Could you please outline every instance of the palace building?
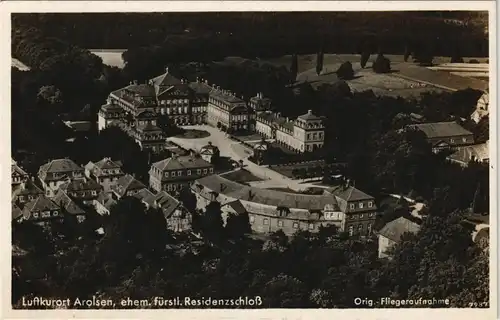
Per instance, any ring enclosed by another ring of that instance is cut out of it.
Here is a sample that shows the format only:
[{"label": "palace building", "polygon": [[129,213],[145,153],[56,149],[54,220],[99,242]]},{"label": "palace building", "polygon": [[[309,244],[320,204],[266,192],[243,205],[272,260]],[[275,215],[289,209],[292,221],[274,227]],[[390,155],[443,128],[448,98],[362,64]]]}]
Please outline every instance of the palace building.
[{"label": "palace building", "polygon": [[98,117],[98,127],[99,131],[113,125],[118,126],[132,137],[144,149],[149,149],[155,152],[164,150],[166,137],[163,132],[158,126],[158,117],[163,116],[168,117],[169,121],[177,125],[207,124],[225,131],[255,131],[297,152],[309,152],[322,147],[324,142],[324,127],[321,117],[315,115],[310,111],[294,120],[284,118],[279,114],[271,113],[271,100],[260,93],[246,101],[242,97],[238,97],[232,92],[198,79],[194,82],[189,82],[183,79],[178,79],[171,74],[167,68],[163,74],[140,84],[136,81],[131,82],[127,87],[119,89],[110,93],[106,104],[101,107]]}]

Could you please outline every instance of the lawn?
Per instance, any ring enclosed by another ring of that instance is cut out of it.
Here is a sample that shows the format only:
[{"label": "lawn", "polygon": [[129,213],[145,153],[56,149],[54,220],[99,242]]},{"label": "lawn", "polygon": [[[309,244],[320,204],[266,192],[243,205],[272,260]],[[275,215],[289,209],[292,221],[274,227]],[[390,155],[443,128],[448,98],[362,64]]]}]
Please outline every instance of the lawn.
[{"label": "lawn", "polygon": [[229,180],[240,183],[245,183],[259,181],[263,181],[263,179],[261,179],[252,174],[252,173],[245,169],[239,169],[220,175],[223,177]]},{"label": "lawn", "polygon": [[324,165],[324,161],[320,160],[316,161],[313,161],[305,163],[296,164],[290,165],[275,165],[268,167],[271,169],[285,176],[290,178],[294,178],[292,173],[294,169],[306,168],[312,168]]},{"label": "lawn", "polygon": [[184,133],[174,136],[178,138],[189,139],[198,139],[205,138],[210,136],[210,133],[204,130],[191,129],[187,129],[183,132]]}]

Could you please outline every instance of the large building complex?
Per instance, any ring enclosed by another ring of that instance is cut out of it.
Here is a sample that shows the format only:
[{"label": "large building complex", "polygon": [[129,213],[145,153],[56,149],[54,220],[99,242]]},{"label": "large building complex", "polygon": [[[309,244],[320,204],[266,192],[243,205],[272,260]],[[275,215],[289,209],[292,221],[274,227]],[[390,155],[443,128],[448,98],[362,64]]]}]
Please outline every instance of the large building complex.
[{"label": "large building complex", "polygon": [[282,230],[286,235],[291,235],[300,230],[308,230],[312,232],[317,232],[321,226],[336,225],[340,230],[345,231],[352,235],[357,234],[363,236],[368,236],[372,234],[372,226],[375,221],[377,209],[374,198],[349,185],[343,186],[320,195],[310,195],[290,193],[267,189],[262,189],[240,184],[217,175],[212,175],[198,179],[192,184],[191,189],[196,196],[198,208],[205,208],[211,201],[218,201],[223,208],[228,207],[238,212],[243,210],[248,213],[251,226],[254,231],[260,233],[268,233]]},{"label": "large building complex", "polygon": [[271,100],[259,93],[247,102],[242,97],[238,97],[232,92],[198,79],[194,82],[176,79],[167,69],[164,74],[140,84],[136,81],[132,82],[127,87],[111,92],[105,105],[100,108],[98,119],[98,131],[113,125],[117,125],[134,138],[141,147],[161,152],[165,147],[165,135],[158,126],[158,118],[163,115],[176,125],[207,124],[225,131],[236,131],[240,130],[255,131],[269,138],[275,139],[279,143],[298,152],[309,152],[322,147],[324,140],[324,127],[322,123],[322,118],[315,115],[310,111],[294,120],[286,119],[277,114],[271,112]]}]

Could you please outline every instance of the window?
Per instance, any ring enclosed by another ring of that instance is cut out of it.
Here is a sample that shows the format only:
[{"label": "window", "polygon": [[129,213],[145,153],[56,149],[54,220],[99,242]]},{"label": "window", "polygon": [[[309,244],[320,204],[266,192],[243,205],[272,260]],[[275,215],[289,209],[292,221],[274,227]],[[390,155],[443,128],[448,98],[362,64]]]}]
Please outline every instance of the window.
[{"label": "window", "polygon": [[314,230],[315,227],[313,223],[310,223],[309,226],[309,230]]},{"label": "window", "polygon": [[190,176],[191,174],[191,170],[187,170],[187,175]]},{"label": "window", "polygon": [[358,226],[358,233],[361,234],[363,230],[363,226],[364,225],[360,224]]},{"label": "window", "polygon": [[283,227],[283,221],[278,221],[278,227]]},{"label": "window", "polygon": [[307,134],[307,140],[310,140],[311,139],[311,135],[309,134]]},{"label": "window", "polygon": [[174,192],[177,188],[176,184],[173,184],[172,187],[172,189]]},{"label": "window", "polygon": [[374,213],[369,213],[369,217],[373,217],[374,215]]},{"label": "window", "polygon": [[54,211],[53,214],[53,216],[56,216],[54,217],[58,216],[58,211]]},{"label": "window", "polygon": [[164,175],[166,177],[170,176],[169,175],[169,172],[165,172]]},{"label": "window", "polygon": [[50,217],[50,212],[42,212],[41,215],[42,218],[45,218]]},{"label": "window", "polygon": [[253,224],[255,220],[255,217],[254,216],[250,216],[249,219],[250,223]]},{"label": "window", "polygon": [[350,205],[350,209],[354,210],[355,208],[355,204],[351,203]]},{"label": "window", "polygon": [[92,190],[91,193],[94,197],[96,194],[97,194],[95,190]]},{"label": "window", "polygon": [[175,172],[174,170],[171,174],[172,177],[175,177]]},{"label": "window", "polygon": [[207,174],[207,169],[203,169],[203,174]]},{"label": "window", "polygon": [[465,142],[463,143],[467,142],[467,138],[463,137],[465,138],[462,138],[462,142]]},{"label": "window", "polygon": [[200,175],[201,173],[201,169],[197,169],[197,174]]},{"label": "window", "polygon": [[211,173],[213,173],[213,168],[210,168],[209,171]]},{"label": "window", "polygon": [[294,222],[293,224],[293,228],[296,229],[298,229],[299,225],[299,223],[298,222]]},{"label": "window", "polygon": [[373,202],[371,201],[368,202],[368,207],[371,207],[369,208],[373,207]]},{"label": "window", "polygon": [[167,190],[170,191],[172,190],[172,185],[169,184],[167,187]]},{"label": "window", "polygon": [[19,200],[21,201],[24,201],[24,196],[19,196]]},{"label": "window", "polygon": [[367,235],[371,235],[372,229],[372,224],[368,224],[367,227]]},{"label": "window", "polygon": [[178,176],[182,176],[182,171],[178,171],[177,174]]},{"label": "window", "polygon": [[266,218],[263,219],[263,224],[266,225],[270,224],[269,223],[269,220]]},{"label": "window", "polygon": [[364,215],[362,214],[360,214],[360,219],[363,219]]},{"label": "window", "polygon": [[33,213],[33,217],[36,218],[38,218],[39,215],[38,212],[34,212],[36,213]]},{"label": "window", "polygon": [[358,219],[358,215],[354,215],[353,214],[352,219]]},{"label": "window", "polygon": [[454,139],[452,137],[450,140],[451,143],[454,143]]},{"label": "window", "polygon": [[348,233],[349,231],[349,236],[352,236],[354,232],[352,224],[350,227],[349,225]]},{"label": "window", "polygon": [[359,204],[359,208],[361,208],[361,210],[364,206],[364,205],[361,201]]}]

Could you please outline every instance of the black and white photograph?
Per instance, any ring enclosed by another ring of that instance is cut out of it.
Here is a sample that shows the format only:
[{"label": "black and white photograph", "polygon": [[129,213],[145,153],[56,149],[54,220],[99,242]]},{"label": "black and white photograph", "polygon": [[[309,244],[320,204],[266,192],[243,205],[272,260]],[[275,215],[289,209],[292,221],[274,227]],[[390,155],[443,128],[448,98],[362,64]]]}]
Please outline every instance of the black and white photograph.
[{"label": "black and white photograph", "polygon": [[451,0],[449,9],[381,11],[372,5],[370,10],[342,11],[342,5],[321,11],[255,10],[176,10],[126,11],[127,5],[114,12],[36,12],[10,12],[10,68],[10,159],[3,159],[11,164],[10,276],[10,283],[5,282],[13,314],[20,310],[58,310],[211,309],[248,309],[483,309],[489,317],[498,297],[492,289],[490,255],[497,251],[495,227],[490,241],[490,210],[496,216],[496,196],[490,199],[496,148],[496,118],[494,86],[496,56],[491,56],[493,6],[455,10]]}]

